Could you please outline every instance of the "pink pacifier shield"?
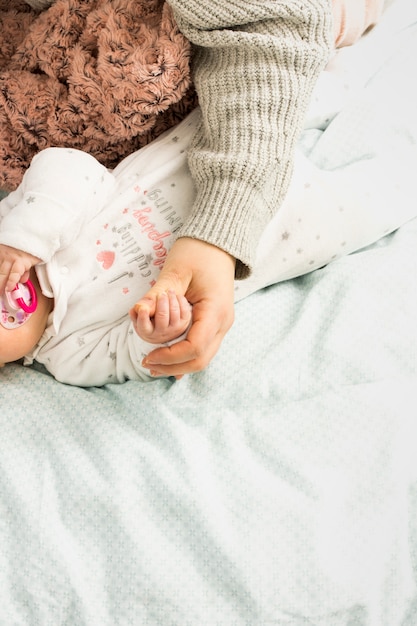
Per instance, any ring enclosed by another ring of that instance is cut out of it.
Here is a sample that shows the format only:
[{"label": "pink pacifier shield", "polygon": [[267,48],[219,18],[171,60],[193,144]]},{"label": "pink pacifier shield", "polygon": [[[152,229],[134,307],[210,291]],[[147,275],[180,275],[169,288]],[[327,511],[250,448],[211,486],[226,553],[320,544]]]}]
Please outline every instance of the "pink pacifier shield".
[{"label": "pink pacifier shield", "polygon": [[36,309],[37,305],[37,301],[36,292],[30,280],[25,283],[18,283],[13,291],[4,293],[0,298],[1,309],[0,324],[7,329],[15,329],[25,323]]}]

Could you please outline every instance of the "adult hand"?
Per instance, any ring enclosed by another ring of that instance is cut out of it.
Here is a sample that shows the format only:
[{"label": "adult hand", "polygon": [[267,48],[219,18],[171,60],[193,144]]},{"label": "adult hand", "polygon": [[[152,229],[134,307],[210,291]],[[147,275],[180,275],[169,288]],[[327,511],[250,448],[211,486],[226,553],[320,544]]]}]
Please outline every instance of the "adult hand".
[{"label": "adult hand", "polygon": [[151,352],[144,360],[143,364],[154,375],[174,376],[180,378],[185,374],[202,370],[206,367],[218,350],[225,335],[232,325],[234,318],[234,281],[235,259],[219,248],[199,240],[185,237],[177,240],[170,251],[156,283],[151,289],[132,309],[131,315],[134,320],[140,308],[148,307],[150,316],[154,314],[156,301],[161,293],[173,291],[179,295],[184,295],[193,306],[193,322],[186,339],[169,347],[159,348]]}]

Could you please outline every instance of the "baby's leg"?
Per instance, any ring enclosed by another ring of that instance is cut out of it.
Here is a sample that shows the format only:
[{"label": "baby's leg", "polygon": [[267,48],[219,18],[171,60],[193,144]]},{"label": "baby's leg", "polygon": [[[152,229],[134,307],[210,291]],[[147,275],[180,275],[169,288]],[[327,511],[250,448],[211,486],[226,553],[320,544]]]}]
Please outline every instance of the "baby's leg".
[{"label": "baby's leg", "polygon": [[157,344],[173,342],[186,332],[191,322],[192,314],[191,306],[184,296],[179,296],[172,291],[159,294],[154,300],[150,298],[144,298],[131,309],[130,314],[135,326],[136,331],[141,338],[147,342]]}]

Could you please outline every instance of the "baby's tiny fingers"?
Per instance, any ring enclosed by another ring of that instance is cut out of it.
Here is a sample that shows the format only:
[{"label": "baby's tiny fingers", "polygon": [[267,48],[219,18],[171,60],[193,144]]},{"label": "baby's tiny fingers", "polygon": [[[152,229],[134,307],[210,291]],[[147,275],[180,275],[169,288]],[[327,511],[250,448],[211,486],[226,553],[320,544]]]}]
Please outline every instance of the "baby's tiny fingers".
[{"label": "baby's tiny fingers", "polygon": [[162,332],[166,330],[169,325],[170,321],[170,307],[168,295],[164,292],[159,294],[157,298],[156,307],[154,317],[154,326],[156,332]]},{"label": "baby's tiny fingers", "polygon": [[178,296],[178,301],[180,309],[180,313],[181,319],[187,321],[187,322],[191,320],[192,312],[192,307],[190,303],[188,301],[185,296]]},{"label": "baby's tiny fingers", "polygon": [[151,319],[149,307],[147,303],[140,301],[130,311],[130,316],[135,325],[135,326],[140,335],[151,335],[154,329],[153,323]]},{"label": "baby's tiny fingers", "polygon": [[28,277],[28,272],[22,269],[22,271],[18,268],[13,267],[10,272],[8,276],[5,288],[9,292],[13,291],[16,286],[19,282],[25,282],[24,277]]},{"label": "baby's tiny fingers", "polygon": [[181,319],[181,311],[179,302],[179,298],[174,291],[170,290],[168,293],[169,307],[169,322],[170,326],[176,327],[180,323]]}]

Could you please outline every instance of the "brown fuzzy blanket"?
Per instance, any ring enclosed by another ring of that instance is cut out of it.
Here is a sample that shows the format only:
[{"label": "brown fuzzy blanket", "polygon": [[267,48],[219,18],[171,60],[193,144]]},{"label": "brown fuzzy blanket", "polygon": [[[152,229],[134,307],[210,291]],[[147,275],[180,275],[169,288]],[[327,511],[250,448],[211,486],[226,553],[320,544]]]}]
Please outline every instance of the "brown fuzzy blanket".
[{"label": "brown fuzzy blanket", "polygon": [[19,184],[25,170],[36,152],[49,146],[75,147],[89,152],[108,167],[112,167],[122,158],[142,146],[179,121],[197,104],[190,77],[190,44],[178,31],[169,6],[162,0],[58,0],[46,11],[37,14],[22,0],[0,0],[0,189],[12,190]]}]

